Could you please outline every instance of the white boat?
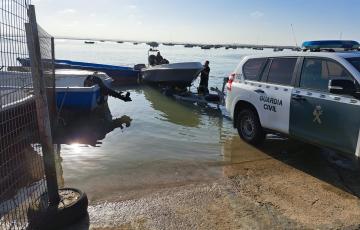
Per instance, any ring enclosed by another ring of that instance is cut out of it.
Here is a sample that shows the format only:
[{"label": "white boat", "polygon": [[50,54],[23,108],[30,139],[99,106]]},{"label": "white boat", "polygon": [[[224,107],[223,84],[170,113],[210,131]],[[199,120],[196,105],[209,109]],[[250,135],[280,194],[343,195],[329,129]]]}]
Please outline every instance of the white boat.
[{"label": "white boat", "polygon": [[185,87],[190,86],[192,82],[196,79],[199,74],[204,68],[202,64],[198,62],[185,62],[181,63],[165,64],[160,65],[150,66],[141,70],[142,79],[146,82],[151,83],[172,86],[176,86]]},{"label": "white boat", "polygon": [[[84,82],[87,77],[95,73],[91,71],[73,70],[56,70],[55,76],[56,94],[56,102],[58,109],[67,108],[67,109],[91,111],[95,109],[102,102],[107,100],[107,96],[101,95],[101,90],[99,86],[95,85],[87,87],[84,86]],[[8,109],[18,105],[24,103],[33,98],[32,78],[30,72],[0,71],[0,90],[5,93],[0,98],[0,110]],[[113,80],[107,74],[98,72],[96,76],[100,77],[105,85],[110,88]]]}]

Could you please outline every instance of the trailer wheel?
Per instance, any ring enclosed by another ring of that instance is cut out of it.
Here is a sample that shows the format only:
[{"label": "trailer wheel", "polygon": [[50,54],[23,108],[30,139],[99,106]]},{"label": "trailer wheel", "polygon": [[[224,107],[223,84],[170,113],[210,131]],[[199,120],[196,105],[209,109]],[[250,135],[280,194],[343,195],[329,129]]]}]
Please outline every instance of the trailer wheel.
[{"label": "trailer wheel", "polygon": [[39,207],[31,208],[28,212],[28,217],[30,225],[30,229],[37,229],[41,230],[50,229],[60,229],[64,227],[74,223],[87,215],[88,200],[87,195],[83,192],[77,189],[71,188],[65,188],[63,189],[59,189],[59,194],[61,198],[60,204],[56,207],[50,207],[46,209],[42,209]]},{"label": "trailer wheel", "polygon": [[253,145],[259,145],[264,141],[265,137],[265,133],[260,123],[257,113],[251,109],[247,108],[245,108],[240,111],[238,115],[237,125],[237,129],[240,136],[243,140]]}]

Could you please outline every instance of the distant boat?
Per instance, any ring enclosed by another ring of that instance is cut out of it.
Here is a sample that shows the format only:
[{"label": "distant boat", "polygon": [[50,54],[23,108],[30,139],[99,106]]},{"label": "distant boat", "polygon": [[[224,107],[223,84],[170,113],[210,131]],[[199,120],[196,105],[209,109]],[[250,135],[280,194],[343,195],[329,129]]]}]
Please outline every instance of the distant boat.
[{"label": "distant boat", "polygon": [[185,44],[184,47],[187,48],[193,48],[195,46],[192,44]]},{"label": "distant boat", "polygon": [[205,45],[201,46],[201,49],[211,49],[213,47],[210,45]]},{"label": "distant boat", "polygon": [[120,44],[125,42],[121,41],[117,41],[117,43],[121,43]]},{"label": "distant boat", "polygon": [[104,40],[100,40],[100,42],[106,42]]},{"label": "distant boat", "polygon": [[263,47],[253,47],[253,50],[263,50]]},{"label": "distant boat", "polygon": [[140,43],[134,42],[133,41],[133,45],[138,45]]},{"label": "distant boat", "polygon": [[283,51],[283,48],[277,47],[276,47],[272,50],[275,52]]},{"label": "distant boat", "polygon": [[159,45],[159,43],[155,42],[150,42],[146,43],[146,44],[152,47],[158,47]]},{"label": "distant boat", "polygon": [[85,44],[95,44],[95,42],[93,41],[84,41]]},{"label": "distant boat", "polygon": [[172,43],[163,43],[164,46],[174,46],[176,44]]}]

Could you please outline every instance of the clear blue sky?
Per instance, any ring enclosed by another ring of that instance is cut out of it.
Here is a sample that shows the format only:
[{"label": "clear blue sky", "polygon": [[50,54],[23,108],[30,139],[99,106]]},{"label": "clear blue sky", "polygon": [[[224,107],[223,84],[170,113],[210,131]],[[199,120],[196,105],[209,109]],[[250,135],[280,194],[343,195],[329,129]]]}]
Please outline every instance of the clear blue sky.
[{"label": "clear blue sky", "polygon": [[298,44],[304,40],[325,39],[339,39],[342,32],[342,39],[349,39],[360,40],[360,31],[358,26],[360,21],[360,1],[356,0],[150,0],[33,0],[33,4],[36,6],[38,21],[47,31],[56,36],[140,40],[170,41],[177,42],[228,43],[273,44],[295,45],[290,25],[293,24]]}]

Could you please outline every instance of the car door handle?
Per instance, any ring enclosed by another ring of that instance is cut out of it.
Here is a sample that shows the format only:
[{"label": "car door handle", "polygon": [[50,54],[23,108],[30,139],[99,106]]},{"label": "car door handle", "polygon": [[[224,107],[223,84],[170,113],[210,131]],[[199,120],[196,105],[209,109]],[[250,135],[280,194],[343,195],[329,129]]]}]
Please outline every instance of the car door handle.
[{"label": "car door handle", "polygon": [[306,100],[303,96],[295,94],[296,95],[292,95],[292,99],[298,101],[306,101]]},{"label": "car door handle", "polygon": [[259,89],[253,91],[259,94],[264,94],[265,92],[263,90]]}]

